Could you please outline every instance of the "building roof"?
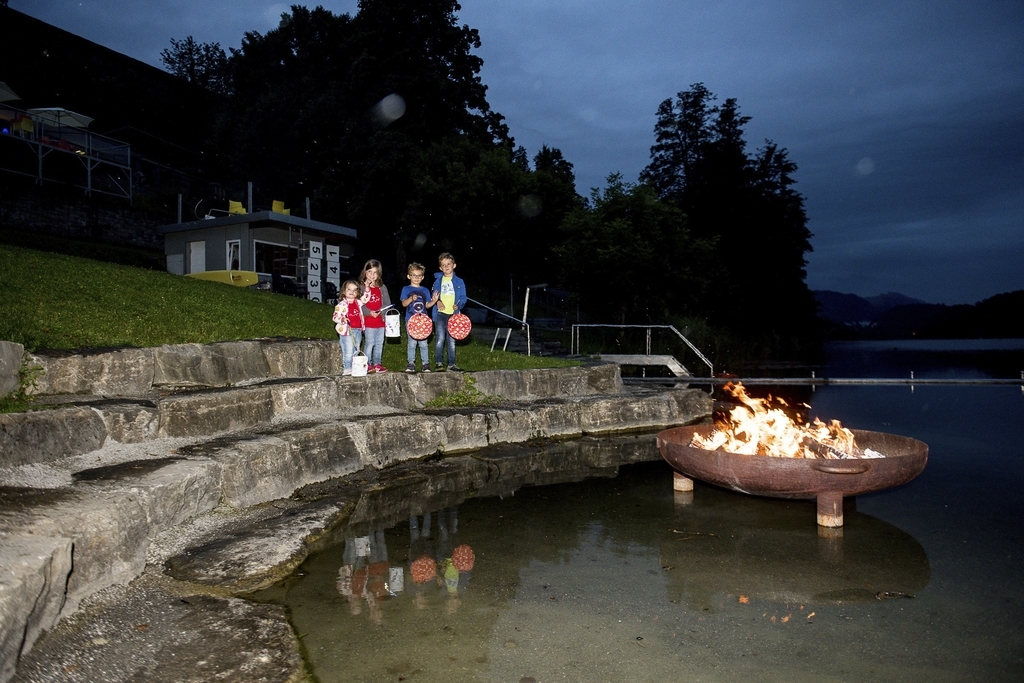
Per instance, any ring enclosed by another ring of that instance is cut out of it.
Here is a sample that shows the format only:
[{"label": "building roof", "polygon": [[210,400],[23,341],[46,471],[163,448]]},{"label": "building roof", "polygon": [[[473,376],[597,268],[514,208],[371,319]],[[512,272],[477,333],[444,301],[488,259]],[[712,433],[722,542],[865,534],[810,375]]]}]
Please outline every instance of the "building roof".
[{"label": "building roof", "polygon": [[226,226],[248,224],[252,227],[288,227],[323,232],[353,238],[357,238],[357,231],[353,229],[328,223],[271,211],[258,211],[251,214],[235,214],[200,220],[170,224],[157,227],[157,232],[163,234]]}]

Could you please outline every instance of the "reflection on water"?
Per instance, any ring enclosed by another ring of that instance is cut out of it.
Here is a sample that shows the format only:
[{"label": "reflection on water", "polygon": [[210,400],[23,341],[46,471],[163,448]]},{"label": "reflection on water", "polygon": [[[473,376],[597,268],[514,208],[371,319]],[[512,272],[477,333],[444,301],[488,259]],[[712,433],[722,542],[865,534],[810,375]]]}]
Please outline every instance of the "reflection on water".
[{"label": "reflection on water", "polygon": [[[396,495],[379,491],[360,502],[350,524],[337,531],[338,542],[307,561],[296,576],[262,596],[288,605],[313,671],[321,681],[656,681],[679,680],[724,681],[1017,681],[1024,662],[1024,629],[1021,625],[1024,556],[1020,520],[1024,511],[1024,397],[1016,387],[824,387],[810,398],[816,413],[839,418],[850,427],[893,432],[922,440],[930,445],[930,462],[921,476],[904,486],[856,498],[838,535],[819,535],[812,502],[755,498],[698,484],[690,496],[673,494],[669,469],[659,462],[622,466],[614,479],[616,449],[590,442],[599,454],[589,457],[582,446],[563,444],[535,451],[545,464],[536,470],[516,458],[497,456],[482,467],[493,477],[442,475],[424,463],[425,476]],[[456,565],[457,548],[472,552],[472,565]],[[495,471],[504,471],[509,478],[493,481]],[[454,481],[474,484],[458,492]]]},{"label": "reflection on water", "polygon": [[676,506],[672,529],[664,535],[659,559],[667,573],[669,596],[675,600],[684,600],[691,609],[712,608],[714,596],[722,593],[754,597],[773,603],[839,604],[845,602],[862,602],[894,595],[913,596],[929,585],[930,569],[926,552],[912,536],[885,522],[853,510],[852,500],[848,502],[844,511],[845,527],[830,529],[808,523],[808,505],[743,496],[707,486],[693,502],[684,501]]}]

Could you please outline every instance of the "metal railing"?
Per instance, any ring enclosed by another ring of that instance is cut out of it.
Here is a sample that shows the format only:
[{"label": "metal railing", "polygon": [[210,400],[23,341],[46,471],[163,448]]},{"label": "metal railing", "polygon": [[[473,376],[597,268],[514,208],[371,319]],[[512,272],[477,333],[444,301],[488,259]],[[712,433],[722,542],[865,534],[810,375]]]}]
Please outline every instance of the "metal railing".
[{"label": "metal railing", "polygon": [[610,324],[573,324],[571,331],[570,353],[580,355],[580,328],[642,329],[646,330],[646,354],[651,355],[651,331],[657,329],[670,330],[684,342],[709,369],[709,373],[713,378],[714,374],[713,365],[696,346],[672,325],[632,325]]},{"label": "metal railing", "polygon": [[[467,301],[472,303],[491,312],[513,321],[518,325],[524,328],[526,332],[527,344],[527,356],[531,355],[530,332],[530,326],[526,322],[506,313],[493,308],[471,298],[467,297]],[[499,327],[496,331],[494,343],[492,342],[491,350],[493,351],[500,329],[504,329]],[[505,341],[505,348],[507,349],[508,340],[511,333],[512,327],[508,327],[509,332]]]},{"label": "metal railing", "polygon": [[[32,112],[0,104],[0,134],[12,142],[17,141],[28,145],[34,158],[31,170],[0,161],[0,170],[36,178],[39,185],[45,182],[67,182],[85,190],[88,196],[95,192],[132,199],[131,146],[127,143],[76,127],[52,122]],[[43,161],[52,154],[73,156],[82,164],[85,174],[84,185],[79,178],[69,179],[49,171]]]}]

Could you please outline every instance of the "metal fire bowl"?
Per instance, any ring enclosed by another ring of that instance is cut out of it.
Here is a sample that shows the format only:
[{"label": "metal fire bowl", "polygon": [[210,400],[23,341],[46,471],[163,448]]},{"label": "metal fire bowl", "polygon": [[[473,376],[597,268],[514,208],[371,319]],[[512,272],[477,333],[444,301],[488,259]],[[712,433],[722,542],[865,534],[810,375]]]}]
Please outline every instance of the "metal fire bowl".
[{"label": "metal fire bowl", "polygon": [[748,494],[781,498],[818,499],[818,524],[828,527],[842,526],[842,498],[885,489],[906,483],[919,475],[927,463],[928,444],[906,437],[873,431],[853,430],[858,447],[871,449],[884,454],[885,458],[836,460],[755,456],[693,448],[688,445],[696,432],[706,437],[714,428],[712,424],[667,429],[658,435],[657,444],[663,458],[678,472],[688,477]]}]

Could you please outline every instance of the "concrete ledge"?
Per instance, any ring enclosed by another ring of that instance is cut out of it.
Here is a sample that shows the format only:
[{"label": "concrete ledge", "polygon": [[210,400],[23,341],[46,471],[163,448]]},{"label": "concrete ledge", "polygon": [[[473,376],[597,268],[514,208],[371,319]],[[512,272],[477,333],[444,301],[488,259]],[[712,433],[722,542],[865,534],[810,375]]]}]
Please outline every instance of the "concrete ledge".
[{"label": "concrete ledge", "polygon": [[5,681],[12,677],[21,654],[29,652],[42,631],[51,628],[57,621],[64,603],[68,579],[72,566],[72,544],[71,539],[17,535],[13,536],[0,536],[0,619],[3,627],[0,631],[0,680]]},{"label": "concrete ledge", "polygon": [[[361,378],[319,375],[276,380],[253,386],[212,389],[0,416],[0,465],[7,467],[68,460],[75,483],[52,489],[0,489],[0,649],[6,663],[26,654],[23,644],[96,592],[130,582],[144,572],[151,540],[227,512],[243,516],[260,507],[269,508],[264,534],[247,525],[189,548],[172,564],[183,580],[197,580],[225,590],[255,589],[287,575],[350,509],[349,521],[410,512],[409,504],[394,503],[413,490],[433,503],[457,497],[467,483],[484,494],[513,490],[524,483],[548,483],[590,476],[612,476],[618,463],[651,458],[652,438],[597,454],[576,444],[531,446],[527,441],[649,429],[692,422],[710,414],[711,398],[697,390],[624,391],[615,366],[513,372],[499,370],[473,374],[477,390],[506,399],[500,406],[424,411],[422,405],[445,392],[465,389],[465,373],[385,374]],[[242,372],[299,372],[303,357],[328,364],[337,347],[316,342],[293,347],[253,343],[174,353],[190,360],[173,381],[199,377],[236,381]],[[346,492],[300,504],[287,498],[312,485],[327,491],[344,476]],[[471,451],[511,443],[507,450],[425,461],[427,456]],[[135,453],[136,460],[85,470],[95,460]],[[107,378],[106,388],[128,386],[108,369]],[[263,366],[255,352],[261,348],[278,354]],[[64,388],[87,386],[67,373]],[[36,540],[11,547],[7,539],[23,537]],[[381,479],[389,482],[386,496],[375,489]],[[236,351],[240,358],[234,366],[223,357]],[[161,382],[172,377],[165,368]],[[124,446],[151,442],[143,448]]]},{"label": "concrete ledge", "polygon": [[272,391],[268,388],[255,388],[208,392],[175,396],[160,401],[158,435],[162,437],[177,437],[210,435],[222,432],[254,427],[272,420],[274,403]]},{"label": "concrete ledge", "polygon": [[90,491],[76,488],[62,491],[0,489],[0,529],[13,530],[26,535],[55,538],[69,538],[73,541],[74,570],[68,579],[65,612],[73,610],[81,599],[114,584],[126,583],[140,574],[145,565],[145,554],[149,531],[146,512],[137,494],[121,491]]},{"label": "concrete ledge", "polygon": [[323,340],[298,340],[294,341],[261,341],[271,377],[306,378],[327,375],[340,375],[342,371],[342,358],[337,341]]},{"label": "concrete ledge", "polygon": [[109,352],[95,352],[48,356],[44,355],[32,355],[31,362],[42,367],[44,372],[36,379],[36,388],[32,393],[39,395],[70,394],[84,394],[113,397],[134,396],[144,396],[151,390],[154,376],[154,349],[123,349]]},{"label": "concrete ledge", "polygon": [[[169,579],[147,574],[130,586],[117,589],[69,619],[63,621],[26,656],[18,669],[19,681],[81,681],[110,683],[219,681],[226,682],[298,683],[309,680],[305,673],[298,640],[282,606],[255,603],[240,599],[198,594]],[[94,630],[97,623],[104,625],[102,631]]]},{"label": "concrete ledge", "polygon": [[144,513],[148,538],[167,529],[181,524],[216,507],[220,501],[222,473],[220,463],[204,458],[193,459],[166,458],[158,460],[135,461],[80,473],[77,477],[79,489],[110,493],[128,493],[136,498]]},{"label": "concrete ledge", "polygon": [[623,392],[623,385],[617,369],[614,365],[597,365],[599,366],[561,368],[554,372],[549,369],[521,370],[498,370],[473,373],[477,389],[483,393],[513,400],[531,400],[561,397],[578,397],[602,394],[617,394]]},{"label": "concrete ledge", "polygon": [[103,421],[110,439],[122,444],[139,443],[153,440],[159,437],[159,415],[156,405],[151,403],[126,403],[122,404],[109,404],[96,409]]},{"label": "concrete ledge", "polygon": [[20,370],[24,353],[24,347],[20,344],[7,341],[0,341],[0,397],[6,396],[14,392],[19,388],[20,380]]},{"label": "concrete ledge", "polygon": [[489,443],[489,420],[486,414],[479,412],[449,412],[436,415],[443,425],[443,440],[439,448],[446,453],[454,453],[479,449],[486,447]]},{"label": "concrete ledge", "polygon": [[331,378],[320,378],[312,380],[294,381],[274,383],[269,386],[272,395],[274,415],[285,415],[299,413],[313,413],[335,411],[340,407],[338,383]]},{"label": "concrete ledge", "polygon": [[[136,397],[148,395],[154,388],[188,388],[221,387],[273,378],[306,378],[341,374],[341,355],[337,343],[324,340],[272,341],[257,340],[206,344],[182,344],[143,349],[122,349],[110,351],[40,354],[31,356],[31,361],[45,370],[37,381],[36,395],[76,394],[109,397]],[[14,376],[22,360],[19,354]]]},{"label": "concrete ledge", "polygon": [[275,515],[259,515],[259,522],[213,532],[198,539],[184,552],[168,558],[164,564],[165,573],[175,579],[228,589],[234,595],[266,588],[291,574],[308,556],[311,547],[351,510],[351,505],[343,501],[321,501],[311,502],[281,501]]},{"label": "concrete ledge", "polygon": [[60,409],[16,413],[0,414],[0,466],[14,466],[33,463],[43,463],[94,451],[102,446],[107,436],[107,428],[99,413],[88,407],[71,407]]},{"label": "concrete ledge", "polygon": [[274,436],[268,436],[237,442],[211,455],[223,468],[221,495],[224,503],[233,507],[242,508],[286,497],[301,486],[357,471],[363,467],[359,442],[362,437],[353,438],[351,426],[346,423],[329,423]]},{"label": "concrete ledge", "polygon": [[647,393],[632,396],[612,397],[586,402],[583,406],[581,417],[582,434],[612,434],[632,430],[653,429],[686,423],[693,420],[695,415],[708,415],[711,411],[711,398],[699,390]]},{"label": "concrete ledge", "polygon": [[361,453],[361,465],[379,469],[401,461],[419,458],[438,453],[445,442],[444,422],[434,416],[415,414],[398,414],[353,423],[350,429]]}]

